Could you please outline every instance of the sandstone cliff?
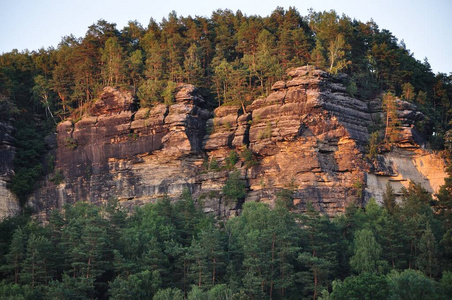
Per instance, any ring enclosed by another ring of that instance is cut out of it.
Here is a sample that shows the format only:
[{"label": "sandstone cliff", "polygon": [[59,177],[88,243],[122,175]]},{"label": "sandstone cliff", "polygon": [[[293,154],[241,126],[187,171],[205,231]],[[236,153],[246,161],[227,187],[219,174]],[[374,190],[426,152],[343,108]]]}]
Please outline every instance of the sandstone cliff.
[{"label": "sandstone cliff", "polygon": [[[349,203],[361,203],[371,196],[381,199],[385,181],[403,184],[412,179],[419,182],[432,191],[436,191],[445,176],[443,162],[417,146],[413,123],[423,117],[409,104],[401,101],[399,115],[404,118],[399,150],[380,155],[380,169],[391,170],[381,173],[365,159],[363,152],[369,136],[368,127],[373,124],[376,115],[382,114],[380,101],[363,101],[350,96],[346,91],[344,76],[333,78],[325,72],[311,67],[302,67],[288,71],[289,80],[275,83],[271,94],[252,103],[244,113],[239,106],[221,106],[211,114],[205,107],[204,100],[192,85],[179,85],[175,97],[176,103],[170,106],[162,104],[136,111],[130,94],[107,87],[89,115],[78,121],[66,121],[58,125],[58,142],[56,168],[64,174],[62,182],[47,182],[30,198],[30,204],[45,216],[50,209],[78,201],[102,202],[112,198],[118,198],[123,205],[130,207],[152,201],[165,195],[175,198],[187,187],[203,205],[205,210],[226,217],[240,209],[242,201],[263,201],[274,205],[277,192],[285,188],[292,191],[296,210],[303,211],[309,201],[318,209],[330,215],[342,212]],[[222,188],[231,169],[226,160],[232,150],[239,154],[252,153],[252,157],[239,159],[233,167],[239,170],[248,192],[246,198],[233,204],[223,199]]]},{"label": "sandstone cliff", "polygon": [[14,129],[9,123],[5,122],[0,122],[0,219],[4,218],[4,217],[13,215],[19,211],[19,204],[17,198],[11,192],[7,187],[7,185],[10,180],[13,173],[13,162],[15,151],[13,144],[14,140],[12,136]]}]

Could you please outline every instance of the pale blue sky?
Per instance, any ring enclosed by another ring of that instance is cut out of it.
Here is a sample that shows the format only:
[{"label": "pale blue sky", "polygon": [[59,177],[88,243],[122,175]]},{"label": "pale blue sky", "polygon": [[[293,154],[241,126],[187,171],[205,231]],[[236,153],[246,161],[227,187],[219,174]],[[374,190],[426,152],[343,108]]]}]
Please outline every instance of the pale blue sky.
[{"label": "pale blue sky", "polygon": [[181,16],[196,15],[210,17],[212,12],[217,9],[241,10],[244,14],[267,16],[278,6],[286,8],[293,5],[304,17],[311,6],[316,11],[320,11],[333,9],[340,14],[344,13],[350,17],[364,22],[373,19],[381,29],[388,29],[400,40],[404,40],[407,48],[411,50],[416,58],[422,61],[426,56],[434,72],[452,73],[452,33],[452,0],[341,0],[282,0],[278,1],[262,0],[258,1],[250,0],[215,0],[111,0],[107,1],[91,0],[68,1],[64,0],[0,0],[0,53],[8,52],[13,49],[24,50],[36,50],[40,48],[56,47],[63,36],[71,34],[77,37],[84,36],[88,27],[100,19],[117,24],[117,29],[122,29],[129,20],[136,20],[146,27],[151,17],[159,22],[174,9]]}]

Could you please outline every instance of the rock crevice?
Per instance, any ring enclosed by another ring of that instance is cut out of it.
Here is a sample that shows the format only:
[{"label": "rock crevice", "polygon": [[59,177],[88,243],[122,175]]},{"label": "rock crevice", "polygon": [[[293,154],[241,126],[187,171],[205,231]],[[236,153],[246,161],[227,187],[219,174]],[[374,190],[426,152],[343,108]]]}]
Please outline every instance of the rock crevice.
[{"label": "rock crevice", "polygon": [[[369,137],[368,127],[373,124],[372,115],[383,114],[377,100],[364,101],[351,96],[346,92],[346,76],[332,77],[324,71],[311,67],[300,67],[288,71],[289,80],[275,82],[268,97],[256,99],[243,113],[241,106],[220,106],[212,113],[206,109],[204,100],[193,85],[182,84],[177,87],[174,104],[169,106],[161,104],[135,111],[132,95],[107,87],[89,115],[76,122],[66,121],[58,124],[58,142],[56,167],[64,172],[65,179],[59,185],[46,181],[29,201],[45,217],[48,211],[65,203],[80,201],[102,202],[116,197],[125,206],[131,207],[153,201],[164,196],[178,198],[184,189],[189,189],[203,204],[204,210],[225,217],[238,212],[240,205],[223,200],[222,189],[232,169],[238,169],[246,185],[247,195],[244,201],[260,201],[275,205],[277,192],[283,189],[291,190],[295,209],[302,212],[310,202],[319,210],[331,216],[343,211],[351,203],[361,204],[368,197],[381,195],[380,175],[371,172],[372,167],[365,158],[363,153]],[[401,144],[412,145],[411,159],[414,167],[406,174],[416,172],[428,181],[434,192],[441,180],[432,185],[430,172],[421,166],[428,156],[408,134],[401,140]],[[412,106],[401,101],[399,114],[406,119],[401,123],[413,133],[413,123],[421,117]],[[394,178],[406,171],[389,162],[388,156],[382,155],[382,162],[394,169]],[[232,151],[238,153],[232,167],[230,159]]]}]

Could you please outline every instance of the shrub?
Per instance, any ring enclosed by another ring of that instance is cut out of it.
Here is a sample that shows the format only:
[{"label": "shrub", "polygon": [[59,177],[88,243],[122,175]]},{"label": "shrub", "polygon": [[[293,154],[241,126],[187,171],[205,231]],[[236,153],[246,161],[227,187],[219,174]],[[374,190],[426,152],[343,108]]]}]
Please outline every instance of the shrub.
[{"label": "shrub", "polygon": [[245,166],[246,168],[250,168],[258,164],[258,163],[254,156],[252,151],[249,148],[245,147],[244,148],[241,154],[242,159],[245,161]]},{"label": "shrub", "polygon": [[77,148],[77,144],[76,140],[70,137],[69,137],[65,139],[65,147],[72,150],[76,148]]},{"label": "shrub", "polygon": [[239,156],[236,151],[232,151],[234,150],[230,151],[228,156],[225,160],[227,169],[231,170],[239,160]]},{"label": "shrub", "polygon": [[54,183],[55,185],[59,185],[64,179],[64,175],[61,170],[57,169],[54,173],[52,177],[51,176],[50,181]]},{"label": "shrub", "polygon": [[243,199],[246,195],[246,191],[245,184],[241,179],[240,171],[236,170],[229,174],[229,176],[223,188],[223,194],[227,200],[226,203],[230,201],[238,201],[239,199]]}]

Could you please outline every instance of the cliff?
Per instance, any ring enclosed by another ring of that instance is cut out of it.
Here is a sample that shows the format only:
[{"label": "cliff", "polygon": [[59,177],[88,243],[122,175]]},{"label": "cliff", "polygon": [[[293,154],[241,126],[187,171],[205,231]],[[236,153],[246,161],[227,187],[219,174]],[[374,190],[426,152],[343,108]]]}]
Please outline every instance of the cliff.
[{"label": "cliff", "polygon": [[13,161],[15,153],[14,140],[12,136],[14,130],[13,126],[6,122],[0,122],[0,219],[4,218],[4,217],[13,215],[19,211],[19,203],[16,197],[11,192],[7,187],[13,173]]},{"label": "cliff", "polygon": [[[116,197],[124,206],[131,207],[152,201],[165,195],[176,199],[186,187],[201,201],[205,211],[224,217],[237,213],[243,201],[262,201],[274,205],[277,192],[283,189],[291,190],[296,211],[303,211],[309,201],[319,210],[331,215],[344,211],[349,202],[361,204],[373,195],[380,201],[386,181],[396,182],[399,188],[413,178],[434,193],[445,178],[444,161],[421,149],[416,141],[414,122],[423,117],[409,103],[399,102],[399,114],[403,120],[400,140],[396,151],[380,154],[378,168],[369,163],[363,155],[369,136],[368,127],[374,123],[375,116],[382,114],[380,100],[364,101],[350,96],[346,91],[344,76],[332,77],[325,72],[311,67],[291,69],[288,73],[290,80],[275,82],[271,94],[264,98],[257,99],[243,111],[240,106],[220,106],[211,114],[205,107],[205,102],[193,85],[179,85],[175,95],[175,104],[168,106],[163,104],[136,110],[130,93],[107,87],[88,115],[79,121],[71,120],[60,123],[57,128],[56,171],[62,173],[64,180],[45,181],[28,202],[45,218],[50,209],[78,201],[102,202]],[[233,168],[239,170],[247,189],[247,196],[237,202],[226,201],[222,194],[222,188]],[[227,160],[232,150],[240,156],[232,167]]]}]

